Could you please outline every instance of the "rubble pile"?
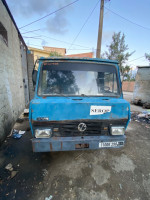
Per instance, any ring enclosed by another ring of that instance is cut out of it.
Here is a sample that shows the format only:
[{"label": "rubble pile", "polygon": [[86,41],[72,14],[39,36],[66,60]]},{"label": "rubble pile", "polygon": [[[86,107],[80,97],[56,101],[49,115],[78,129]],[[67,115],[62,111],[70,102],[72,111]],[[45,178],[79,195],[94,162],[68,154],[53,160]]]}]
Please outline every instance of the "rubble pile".
[{"label": "rubble pile", "polygon": [[141,112],[143,113],[135,112],[131,112],[131,119],[134,121],[145,123],[150,124],[150,110],[146,110],[146,111]]}]

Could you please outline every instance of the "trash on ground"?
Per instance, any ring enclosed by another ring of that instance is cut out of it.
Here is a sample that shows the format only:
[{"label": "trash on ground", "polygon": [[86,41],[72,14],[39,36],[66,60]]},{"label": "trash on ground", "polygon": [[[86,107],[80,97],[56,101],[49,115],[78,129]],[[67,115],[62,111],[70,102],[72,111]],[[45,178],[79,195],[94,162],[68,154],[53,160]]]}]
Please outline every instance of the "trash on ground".
[{"label": "trash on ground", "polygon": [[25,132],[26,131],[24,131],[13,129],[12,133],[12,137],[16,139],[20,139]]},{"label": "trash on ground", "polygon": [[5,169],[10,170],[8,171],[13,171],[13,167],[11,163],[7,164],[9,165],[6,165]]},{"label": "trash on ground", "polygon": [[54,197],[51,195],[50,196],[45,198],[45,200],[50,200]]},{"label": "trash on ground", "polygon": [[11,136],[15,139],[19,139],[23,136],[21,134],[17,133],[16,133]]},{"label": "trash on ground", "polygon": [[23,135],[25,132],[26,131],[21,131],[20,129],[19,134]]},{"label": "trash on ground", "polygon": [[29,114],[29,109],[24,109],[24,116],[28,116]]},{"label": "trash on ground", "polygon": [[27,114],[29,113],[29,109],[24,109],[24,113]]},{"label": "trash on ground", "polygon": [[136,113],[132,112],[131,115],[132,120],[133,120],[137,122],[143,122],[149,124],[150,124],[150,110],[145,110],[140,113],[134,112]]},{"label": "trash on ground", "polygon": [[141,118],[146,116],[147,115],[143,113],[139,113],[141,114],[138,114],[138,118]]},{"label": "trash on ground", "polygon": [[12,132],[12,134],[16,134],[20,132],[19,131],[15,129],[13,129]]},{"label": "trash on ground", "polygon": [[142,113],[147,115],[150,116],[150,110],[145,110],[147,111],[143,111]]},{"label": "trash on ground", "polygon": [[14,178],[18,172],[19,171],[12,171],[11,174],[11,178]]}]

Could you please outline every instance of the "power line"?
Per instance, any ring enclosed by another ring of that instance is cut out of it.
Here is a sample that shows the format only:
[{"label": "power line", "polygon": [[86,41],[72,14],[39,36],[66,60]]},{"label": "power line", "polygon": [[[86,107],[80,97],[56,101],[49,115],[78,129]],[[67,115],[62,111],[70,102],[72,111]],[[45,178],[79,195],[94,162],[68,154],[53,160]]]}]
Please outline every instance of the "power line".
[{"label": "power line", "polygon": [[101,0],[98,0],[98,1],[94,7],[89,15],[82,26],[78,33],[69,47],[68,52],[72,46],[80,34],[82,30],[90,18],[94,11],[100,1]]},{"label": "power line", "polygon": [[36,37],[28,37],[24,36],[24,38],[28,38],[37,39],[44,40],[42,38]]},{"label": "power line", "polygon": [[104,8],[106,9],[112,13],[127,21],[135,25],[147,30],[150,30],[150,28],[146,27],[145,27],[130,20],[126,18],[111,10],[106,7]]},{"label": "power line", "polygon": [[[51,39],[57,41],[62,42],[67,44],[71,44],[71,43],[64,41],[63,41],[53,38],[47,36],[41,35],[43,37]],[[79,47],[90,48],[88,47],[77,44],[74,45],[77,46],[81,46]]]},{"label": "power line", "polygon": [[33,30],[22,33],[20,34],[25,34],[37,31],[42,30],[40,29],[35,29],[37,30]]},{"label": "power line", "polygon": [[[42,45],[38,45],[30,43],[28,46],[31,47],[30,45],[41,47],[44,47]],[[90,50],[90,48],[88,49],[69,49],[72,50]],[[49,51],[42,49],[43,50],[47,52],[49,52]],[[56,46],[56,48],[57,48],[57,47]],[[66,49],[67,49],[67,48],[66,47]],[[92,49],[92,48],[91,47],[91,49]]]},{"label": "power line", "polygon": [[[60,42],[67,44],[70,44],[68,45],[73,44],[65,41],[59,40],[55,38],[49,37],[44,35],[40,35],[40,36],[38,34],[34,33],[36,36],[37,34],[37,37],[43,37],[54,40]],[[92,48],[90,47],[89,47],[77,44],[74,44],[74,46],[77,46],[87,48]],[[27,38],[35,38],[32,36],[30,37]],[[22,36],[25,38],[26,38],[28,37],[26,36]],[[35,30],[31,31],[32,32],[37,30]],[[29,30],[28,32],[25,33],[31,32]],[[40,30],[40,29],[39,28],[39,30]],[[22,32],[22,34],[23,34],[23,33]]]},{"label": "power line", "polygon": [[127,62],[131,62],[142,58],[146,56],[142,56],[140,57],[139,57],[130,61]]},{"label": "power line", "polygon": [[32,22],[30,22],[30,23],[23,26],[18,29],[21,29],[32,24],[37,22],[53,14],[54,14],[59,11],[75,3],[79,1],[80,0],[77,0],[73,1],[73,2],[66,5],[48,14]]}]

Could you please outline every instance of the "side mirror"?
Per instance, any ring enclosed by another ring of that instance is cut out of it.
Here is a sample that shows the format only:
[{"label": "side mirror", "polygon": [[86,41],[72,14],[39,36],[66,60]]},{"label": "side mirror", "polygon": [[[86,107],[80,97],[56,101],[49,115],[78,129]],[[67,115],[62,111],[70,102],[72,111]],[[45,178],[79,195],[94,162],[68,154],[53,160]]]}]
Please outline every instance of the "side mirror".
[{"label": "side mirror", "polygon": [[37,78],[37,73],[38,71],[34,69],[33,69],[32,73],[32,77],[33,87],[35,91],[36,80]]}]

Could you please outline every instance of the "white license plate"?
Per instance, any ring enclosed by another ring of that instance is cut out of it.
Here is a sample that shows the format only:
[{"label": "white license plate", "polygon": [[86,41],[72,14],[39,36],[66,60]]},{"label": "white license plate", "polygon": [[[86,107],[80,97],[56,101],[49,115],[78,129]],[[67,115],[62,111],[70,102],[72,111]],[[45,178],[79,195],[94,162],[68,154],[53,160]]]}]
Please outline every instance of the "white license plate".
[{"label": "white license plate", "polygon": [[106,147],[117,147],[125,145],[124,144],[124,142],[122,141],[118,141],[114,142],[100,142],[99,144],[99,148]]}]

